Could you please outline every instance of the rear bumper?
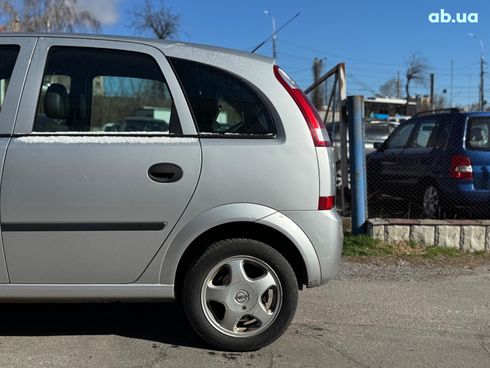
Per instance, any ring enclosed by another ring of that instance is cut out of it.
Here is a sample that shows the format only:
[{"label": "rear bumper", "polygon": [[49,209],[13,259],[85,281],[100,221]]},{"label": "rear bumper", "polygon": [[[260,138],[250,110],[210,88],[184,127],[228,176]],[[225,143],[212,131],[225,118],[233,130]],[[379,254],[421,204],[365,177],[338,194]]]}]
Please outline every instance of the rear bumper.
[{"label": "rear bumper", "polygon": [[490,190],[481,190],[475,189],[472,182],[462,183],[447,182],[439,185],[445,200],[449,205],[458,208],[463,208],[485,212],[490,214]]},{"label": "rear bumper", "polygon": [[325,284],[336,275],[341,260],[343,239],[342,222],[336,210],[328,211],[297,211],[285,212],[283,213],[301,228],[311,243],[315,251],[321,274],[319,282],[309,282],[307,287],[313,287]]}]

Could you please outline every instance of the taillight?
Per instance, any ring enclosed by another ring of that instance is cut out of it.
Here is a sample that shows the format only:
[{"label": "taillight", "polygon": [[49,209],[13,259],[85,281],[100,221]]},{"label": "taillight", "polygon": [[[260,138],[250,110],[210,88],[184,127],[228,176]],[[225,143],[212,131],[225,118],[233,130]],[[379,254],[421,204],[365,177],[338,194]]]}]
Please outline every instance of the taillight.
[{"label": "taillight", "polygon": [[289,77],[289,76],[276,65],[274,67],[274,73],[276,77],[293,99],[303,115],[308,126],[315,146],[318,147],[329,147],[330,143],[328,133],[323,122],[320,117],[317,111],[303,92]]},{"label": "taillight", "polygon": [[473,170],[470,158],[466,156],[460,155],[456,155],[452,157],[451,162],[450,177],[457,179],[468,180],[473,180]]},{"label": "taillight", "polygon": [[330,210],[334,208],[335,204],[335,196],[327,196],[323,197],[320,197],[319,200],[318,210]]}]

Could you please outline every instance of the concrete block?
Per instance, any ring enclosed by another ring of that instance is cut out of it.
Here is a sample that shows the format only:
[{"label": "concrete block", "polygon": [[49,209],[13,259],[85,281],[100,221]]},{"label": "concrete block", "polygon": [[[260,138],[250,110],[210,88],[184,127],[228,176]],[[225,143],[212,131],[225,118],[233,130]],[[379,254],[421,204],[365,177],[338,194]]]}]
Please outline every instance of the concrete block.
[{"label": "concrete block", "polygon": [[411,231],[410,240],[418,244],[422,244],[426,246],[433,246],[435,243],[435,226],[423,226],[417,225],[411,227]]},{"label": "concrete block", "polygon": [[489,226],[485,229],[487,229],[486,234],[486,251],[489,252],[490,252],[490,226]]},{"label": "concrete block", "polygon": [[372,226],[371,235],[373,239],[375,239],[383,241],[385,240],[385,230],[383,225],[378,225],[376,226]]},{"label": "concrete block", "polygon": [[407,219],[401,218],[403,219],[397,218],[390,218],[388,221],[390,225],[416,225],[418,224],[418,220],[414,219]]},{"label": "concrete block", "polygon": [[482,226],[462,226],[462,244],[463,250],[468,251],[485,251],[486,231],[486,227]]},{"label": "concrete block", "polygon": [[461,231],[461,226],[437,226],[436,235],[436,245],[441,247],[452,248],[460,249],[461,247],[460,241]]},{"label": "concrete block", "polygon": [[368,223],[374,225],[372,226],[381,225],[385,225],[389,223],[386,219],[378,218],[372,218],[368,220]]},{"label": "concrete block", "polygon": [[[421,219],[417,222],[421,225],[430,225],[434,226],[439,225],[447,225],[448,223],[448,222],[444,220],[428,219]],[[490,224],[489,225],[490,227]]]},{"label": "concrete block", "polygon": [[409,242],[410,238],[410,226],[392,225],[388,225],[390,226],[385,226],[385,234],[386,238],[385,239],[388,243],[405,242]]}]

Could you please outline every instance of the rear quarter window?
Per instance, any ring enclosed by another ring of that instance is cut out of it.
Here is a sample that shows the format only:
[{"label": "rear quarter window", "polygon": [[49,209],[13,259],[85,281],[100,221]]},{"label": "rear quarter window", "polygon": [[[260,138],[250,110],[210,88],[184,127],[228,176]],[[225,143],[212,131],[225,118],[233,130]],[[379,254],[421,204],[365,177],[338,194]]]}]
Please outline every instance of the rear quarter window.
[{"label": "rear quarter window", "polygon": [[216,134],[226,136],[243,135],[274,136],[275,132],[272,118],[262,98],[244,81],[238,77],[221,69],[203,64],[186,60],[172,58],[171,62],[181,83],[196,121],[199,133]]},{"label": "rear quarter window", "polygon": [[469,119],[468,124],[466,142],[466,148],[474,150],[481,150],[490,151],[490,117],[478,117]]}]

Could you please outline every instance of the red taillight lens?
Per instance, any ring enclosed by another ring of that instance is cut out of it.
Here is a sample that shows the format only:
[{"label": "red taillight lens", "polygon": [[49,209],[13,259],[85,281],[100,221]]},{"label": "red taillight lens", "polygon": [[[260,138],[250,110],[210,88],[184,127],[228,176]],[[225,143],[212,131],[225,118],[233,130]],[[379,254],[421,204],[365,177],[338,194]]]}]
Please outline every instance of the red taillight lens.
[{"label": "red taillight lens", "polygon": [[473,180],[473,170],[470,158],[466,156],[458,155],[452,156],[451,162],[450,177],[457,179],[468,180]]},{"label": "red taillight lens", "polygon": [[329,136],[324,124],[319,115],[318,112],[306,96],[287,75],[287,74],[276,65],[274,67],[274,73],[276,77],[293,99],[302,113],[309,128],[315,147],[326,147],[330,146]]},{"label": "red taillight lens", "polygon": [[320,197],[319,200],[318,210],[330,210],[334,208],[335,204],[335,196],[328,196],[324,197]]}]

